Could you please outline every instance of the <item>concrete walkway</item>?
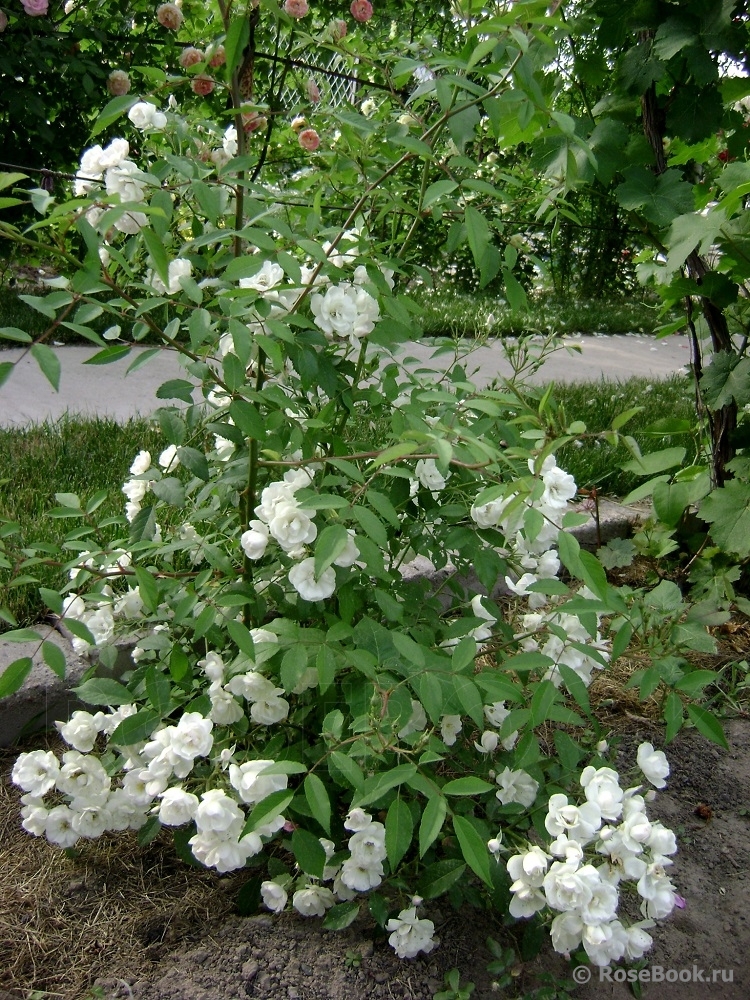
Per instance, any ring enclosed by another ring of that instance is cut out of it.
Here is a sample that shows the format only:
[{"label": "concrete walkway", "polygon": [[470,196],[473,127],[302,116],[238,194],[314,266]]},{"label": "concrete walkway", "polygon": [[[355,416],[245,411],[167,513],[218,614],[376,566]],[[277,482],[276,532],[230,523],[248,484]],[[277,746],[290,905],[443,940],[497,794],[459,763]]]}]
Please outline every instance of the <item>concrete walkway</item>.
[{"label": "concrete walkway", "polygon": [[[74,414],[89,416],[106,416],[122,421],[137,415],[147,416],[164,403],[155,397],[157,388],[168,379],[188,378],[174,351],[163,350],[135,372],[126,375],[127,369],[146,348],[137,347],[125,358],[111,364],[94,366],[83,364],[99,350],[88,346],[68,346],[55,349],[61,363],[60,392],[56,393],[40,371],[35,360],[20,349],[0,350],[0,361],[18,362],[8,380],[0,389],[0,426],[20,426]],[[535,382],[597,380],[603,376],[617,381],[636,376],[657,379],[684,371],[691,359],[687,337],[674,335],[660,341],[645,335],[635,334],[622,336],[590,336],[568,337],[562,343],[580,346],[580,351],[561,349],[552,354],[529,380]],[[512,370],[500,341],[471,351],[461,361],[469,376],[481,387],[498,376],[509,376]],[[454,361],[453,353],[435,355],[435,346],[431,342],[407,343],[397,356],[412,370],[427,367],[439,371],[445,371]]]}]

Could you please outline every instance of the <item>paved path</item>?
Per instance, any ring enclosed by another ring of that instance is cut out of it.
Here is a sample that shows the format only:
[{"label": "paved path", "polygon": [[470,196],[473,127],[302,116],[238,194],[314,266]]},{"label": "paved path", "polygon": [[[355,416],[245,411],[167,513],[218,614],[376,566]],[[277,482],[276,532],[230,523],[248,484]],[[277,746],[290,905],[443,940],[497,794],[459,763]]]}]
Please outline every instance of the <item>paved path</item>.
[{"label": "paved path", "polygon": [[[161,404],[155,394],[158,387],[169,379],[186,376],[174,351],[164,350],[135,372],[126,375],[127,369],[144,348],[136,347],[127,358],[108,365],[89,366],[82,363],[98,351],[95,347],[70,346],[56,349],[61,365],[60,393],[56,393],[41,373],[34,359],[20,349],[2,350],[0,361],[19,361],[8,380],[0,389],[0,426],[18,426],[72,414],[107,416],[122,421],[137,415],[149,415]],[[596,380],[603,376],[617,380],[637,375],[657,379],[683,371],[690,360],[688,338],[674,335],[661,341],[642,335],[568,337],[564,343],[581,345],[581,352],[562,349],[553,354],[530,379],[534,382]],[[460,362],[478,385],[485,385],[499,375],[506,376],[512,373],[500,341],[491,345],[476,349]],[[407,364],[412,369],[428,366],[436,370],[445,370],[453,361],[453,354],[442,354],[433,359],[434,346],[428,342],[406,344],[400,358],[415,358]]]}]

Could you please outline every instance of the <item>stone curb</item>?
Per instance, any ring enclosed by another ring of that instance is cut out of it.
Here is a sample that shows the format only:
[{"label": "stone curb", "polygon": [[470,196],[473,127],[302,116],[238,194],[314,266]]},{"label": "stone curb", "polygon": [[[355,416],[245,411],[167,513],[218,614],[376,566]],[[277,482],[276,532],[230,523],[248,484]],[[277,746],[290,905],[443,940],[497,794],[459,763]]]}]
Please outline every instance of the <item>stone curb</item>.
[{"label": "stone curb", "polygon": [[[23,736],[36,731],[51,728],[56,720],[67,720],[76,709],[86,708],[73,692],[86,672],[93,669],[97,676],[121,677],[132,665],[131,652],[136,640],[131,638],[117,642],[118,656],[112,671],[107,670],[97,663],[78,656],[65,636],[48,624],[36,628],[42,639],[53,642],[63,650],[66,662],[65,678],[61,679],[43,662],[40,641],[21,643],[6,642],[0,635],[0,674],[12,662],[20,657],[31,656],[33,661],[32,671],[19,692],[0,700],[0,747],[10,746]],[[599,504],[599,527],[592,514],[588,523],[570,530],[581,546],[591,551],[615,537],[627,537],[648,512],[640,509],[602,500]],[[438,586],[452,573],[450,566],[437,571],[431,561],[418,556],[406,569],[406,578],[427,577]],[[472,575],[460,581],[468,592],[485,592],[478,580]],[[496,597],[509,594],[505,584],[500,580],[490,596]],[[576,509],[588,513],[588,504],[579,504]],[[446,607],[452,596],[446,593]]]}]

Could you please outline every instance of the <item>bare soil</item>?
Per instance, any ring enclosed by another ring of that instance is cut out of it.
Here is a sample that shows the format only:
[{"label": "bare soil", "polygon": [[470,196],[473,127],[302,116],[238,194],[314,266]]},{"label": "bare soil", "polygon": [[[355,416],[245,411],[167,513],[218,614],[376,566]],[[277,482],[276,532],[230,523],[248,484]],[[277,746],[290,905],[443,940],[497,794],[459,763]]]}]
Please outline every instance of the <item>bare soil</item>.
[{"label": "bare soil", "polygon": [[[515,964],[513,988],[498,993],[488,972],[487,936],[512,944],[513,938],[490,913],[468,908],[456,913],[444,897],[426,905],[427,915],[435,921],[442,944],[434,953],[407,962],[398,959],[372,923],[363,918],[343,932],[324,932],[319,922],[295,914],[238,916],[235,903],[246,875],[221,876],[189,868],[176,858],[168,843],[155,842],[141,850],[132,838],[120,836],[87,844],[72,857],[21,831],[18,823],[17,796],[7,777],[15,752],[4,760],[0,805],[0,1000],[31,1000],[32,992],[65,1000],[101,997],[110,1000],[239,1000],[249,997],[271,1000],[428,1000],[444,986],[443,973],[455,967],[476,986],[472,998],[523,997],[549,978],[579,1000],[623,1000],[634,995],[627,984],[602,980],[594,967],[589,985],[574,986],[570,964],[547,950],[531,962]],[[717,748],[693,732],[681,734],[668,749],[672,772],[667,790],[659,795],[651,811],[678,832],[680,850],[671,874],[687,904],[655,931],[656,945],[643,968],[663,981],[641,985],[646,1000],[746,1000],[750,995],[750,720],[736,719],[727,724],[730,752]],[[619,751],[623,764],[632,763],[637,745],[645,738],[659,745],[658,730],[645,719],[624,731]],[[666,981],[669,969],[682,977],[675,982]]]}]

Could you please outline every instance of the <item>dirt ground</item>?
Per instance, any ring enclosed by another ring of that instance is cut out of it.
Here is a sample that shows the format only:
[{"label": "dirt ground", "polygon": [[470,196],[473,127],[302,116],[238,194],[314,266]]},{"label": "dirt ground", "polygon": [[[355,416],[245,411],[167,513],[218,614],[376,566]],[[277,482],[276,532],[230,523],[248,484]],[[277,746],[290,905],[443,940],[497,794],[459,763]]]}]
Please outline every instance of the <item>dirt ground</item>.
[{"label": "dirt ground", "polygon": [[[88,843],[72,858],[19,830],[16,795],[7,778],[15,754],[4,757],[0,806],[0,1000],[25,1000],[60,997],[64,1000],[241,1000],[248,997],[270,1000],[428,1000],[444,985],[443,973],[456,966],[463,982],[475,982],[474,998],[522,997],[548,980],[580,1000],[623,1000],[634,995],[627,984],[602,980],[594,967],[588,985],[574,985],[570,965],[547,951],[532,962],[515,964],[513,987],[498,992],[485,968],[491,957],[485,945],[488,936],[510,942],[499,922],[477,909],[454,913],[445,896],[426,905],[426,915],[435,921],[441,942],[436,952],[403,962],[364,919],[343,932],[325,932],[318,922],[293,914],[238,917],[234,904],[245,875],[223,876],[187,868],[165,844],[154,843],[142,850],[126,837]],[[682,734],[668,749],[672,773],[667,787],[650,810],[678,833],[680,849],[671,875],[687,904],[655,932],[656,945],[643,968],[659,981],[641,985],[645,1000],[746,1000],[750,995],[750,721],[738,718],[727,725],[731,751],[721,751],[694,733]],[[631,724],[619,748],[623,763],[631,763],[638,743],[645,738],[659,745],[659,731],[646,722]]]}]

